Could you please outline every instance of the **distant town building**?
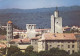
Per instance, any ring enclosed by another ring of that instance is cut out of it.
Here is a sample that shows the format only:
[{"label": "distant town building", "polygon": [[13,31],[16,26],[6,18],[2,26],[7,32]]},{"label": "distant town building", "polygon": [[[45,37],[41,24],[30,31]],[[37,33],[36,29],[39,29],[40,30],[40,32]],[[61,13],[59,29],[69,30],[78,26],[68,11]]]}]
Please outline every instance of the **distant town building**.
[{"label": "distant town building", "polygon": [[27,30],[25,30],[13,29],[13,36],[15,39],[15,36],[20,36],[18,37],[22,39],[27,38]]}]

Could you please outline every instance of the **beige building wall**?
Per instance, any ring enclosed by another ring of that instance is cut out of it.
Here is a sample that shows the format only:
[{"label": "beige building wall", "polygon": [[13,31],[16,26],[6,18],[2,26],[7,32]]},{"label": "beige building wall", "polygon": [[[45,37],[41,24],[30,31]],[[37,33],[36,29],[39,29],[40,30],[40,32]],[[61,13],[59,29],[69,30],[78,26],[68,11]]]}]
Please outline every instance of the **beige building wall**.
[{"label": "beige building wall", "polygon": [[49,50],[54,47],[57,48],[62,49],[60,50],[64,50],[70,53],[71,55],[73,52],[77,52],[78,51],[77,46],[77,42],[75,41],[60,41],[56,40],[58,41],[48,41],[44,42],[46,41],[42,42],[44,41],[38,42],[38,52],[45,50]]},{"label": "beige building wall", "polygon": [[44,51],[45,48],[43,48],[43,43],[44,42],[40,41],[38,43],[38,52],[43,51]]},{"label": "beige building wall", "polygon": [[25,49],[31,44],[27,45],[29,44],[23,45],[25,44],[21,45],[18,44],[17,47],[21,49],[22,52],[25,52]]},{"label": "beige building wall", "polygon": [[20,38],[27,38],[27,32],[13,32],[13,36],[19,35]]},{"label": "beige building wall", "polygon": [[38,51],[38,39],[33,39],[32,41],[31,39],[31,44],[33,47],[34,48],[33,51]]}]

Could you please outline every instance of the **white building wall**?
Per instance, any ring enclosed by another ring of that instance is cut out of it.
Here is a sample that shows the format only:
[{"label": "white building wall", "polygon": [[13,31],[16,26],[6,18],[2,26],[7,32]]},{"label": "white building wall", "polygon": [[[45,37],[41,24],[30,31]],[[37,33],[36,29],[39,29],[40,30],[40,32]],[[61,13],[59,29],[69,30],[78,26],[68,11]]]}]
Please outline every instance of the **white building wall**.
[{"label": "white building wall", "polygon": [[59,12],[56,10],[54,13],[54,17],[52,14],[51,19],[51,33],[63,33],[62,26],[62,17],[59,17]]},{"label": "white building wall", "polygon": [[55,31],[54,27],[55,23],[54,25],[54,16],[52,14],[51,19],[51,33],[54,33],[54,29]]},{"label": "white building wall", "polygon": [[62,18],[61,17],[57,17],[56,19],[55,17],[55,33],[63,33],[62,26]]},{"label": "white building wall", "polygon": [[9,42],[12,38],[13,40],[13,28],[12,24],[7,23],[7,39]]},{"label": "white building wall", "polygon": [[35,32],[36,26],[36,24],[26,24],[27,33],[27,37],[30,38],[32,38],[36,36],[36,30]]},{"label": "white building wall", "polygon": [[38,52],[43,51],[45,50],[43,50],[43,46],[42,43],[43,45],[42,41],[38,41]]}]

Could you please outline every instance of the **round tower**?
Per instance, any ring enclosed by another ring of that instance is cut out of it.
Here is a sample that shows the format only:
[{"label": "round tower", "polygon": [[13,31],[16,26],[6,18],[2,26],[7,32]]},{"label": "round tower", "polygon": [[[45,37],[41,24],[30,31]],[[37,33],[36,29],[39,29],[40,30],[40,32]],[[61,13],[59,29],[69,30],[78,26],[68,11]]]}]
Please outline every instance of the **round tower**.
[{"label": "round tower", "polygon": [[8,21],[7,24],[7,41],[11,41],[9,40],[13,39],[13,25],[12,21]]}]

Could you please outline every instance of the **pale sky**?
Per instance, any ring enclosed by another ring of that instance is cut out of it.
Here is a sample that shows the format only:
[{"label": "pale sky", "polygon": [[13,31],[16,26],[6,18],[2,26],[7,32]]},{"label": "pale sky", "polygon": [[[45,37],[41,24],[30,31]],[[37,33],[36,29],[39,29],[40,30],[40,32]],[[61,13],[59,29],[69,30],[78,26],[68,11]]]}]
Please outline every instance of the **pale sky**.
[{"label": "pale sky", "polygon": [[11,8],[9,9],[13,8],[26,9],[30,9],[43,8],[54,7],[59,6],[57,7],[66,6],[70,6],[79,5],[80,7],[80,0],[0,0],[0,9],[6,9]]}]

